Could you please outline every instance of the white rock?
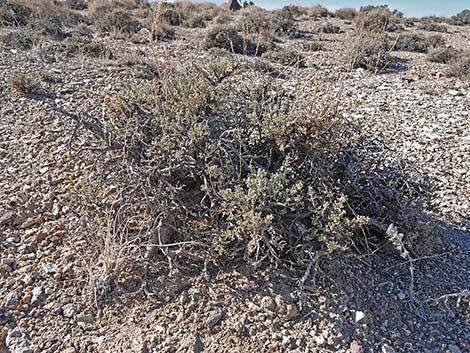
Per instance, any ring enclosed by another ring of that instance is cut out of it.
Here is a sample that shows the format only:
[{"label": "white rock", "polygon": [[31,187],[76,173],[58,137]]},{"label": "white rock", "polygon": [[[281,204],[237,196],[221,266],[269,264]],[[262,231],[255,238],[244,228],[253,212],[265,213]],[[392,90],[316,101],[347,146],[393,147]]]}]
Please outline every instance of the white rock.
[{"label": "white rock", "polygon": [[391,347],[386,344],[385,343],[382,347],[382,353],[396,353],[395,349]]},{"label": "white rock", "polygon": [[358,323],[362,322],[365,318],[365,313],[361,311],[355,311],[353,314],[353,319],[355,323]]}]

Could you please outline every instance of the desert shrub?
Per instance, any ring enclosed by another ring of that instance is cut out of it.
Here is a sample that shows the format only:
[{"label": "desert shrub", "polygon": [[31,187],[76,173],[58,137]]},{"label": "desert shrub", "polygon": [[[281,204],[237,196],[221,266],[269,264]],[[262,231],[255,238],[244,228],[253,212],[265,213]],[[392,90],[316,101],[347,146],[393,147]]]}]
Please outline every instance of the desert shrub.
[{"label": "desert shrub", "polygon": [[312,52],[316,51],[320,51],[324,49],[324,47],[322,43],[318,42],[307,41],[303,41],[302,46],[303,50],[306,51]]},{"label": "desert shrub", "polygon": [[64,22],[64,18],[60,16],[52,16],[50,17],[36,20],[31,23],[31,27],[39,32],[44,35],[49,36],[56,40],[62,40],[68,36],[65,26]]},{"label": "desert shrub", "polygon": [[460,58],[455,60],[449,67],[447,71],[448,76],[453,77],[457,77],[466,80],[470,80],[470,52],[466,51],[468,52],[463,53]]},{"label": "desert shrub", "polygon": [[95,21],[94,22],[95,26],[102,32],[109,32],[132,33],[136,33],[142,28],[142,24],[137,20],[131,17],[130,12],[119,9],[115,9],[108,13],[102,13],[94,16]]},{"label": "desert shrub", "polygon": [[24,26],[30,23],[31,21],[45,18],[60,14],[64,16],[64,9],[52,0],[44,0],[36,2],[29,0],[0,0],[0,25],[5,26]]},{"label": "desert shrub", "polygon": [[453,24],[460,25],[469,25],[470,23],[470,10],[468,9],[466,9],[451,17]]},{"label": "desert shrub", "polygon": [[350,50],[350,56],[352,59],[352,64],[353,68],[363,68],[372,71],[379,71],[390,66],[393,62],[393,59],[390,53],[389,43],[386,36],[378,34],[366,34],[355,39]]},{"label": "desert shrub", "polygon": [[11,74],[8,81],[9,86],[12,90],[25,95],[32,94],[40,93],[41,89],[40,85],[31,75],[22,72],[16,71]]},{"label": "desert shrub", "polygon": [[0,35],[0,42],[3,46],[12,48],[21,49],[30,49],[41,41],[41,37],[39,33],[31,30],[21,29],[16,30],[7,32]]},{"label": "desert shrub", "polygon": [[251,7],[249,8],[243,9],[238,12],[239,14],[237,21],[237,25],[240,31],[244,33],[258,34],[268,34],[273,31],[272,16],[268,11],[261,9],[257,7]]},{"label": "desert shrub", "polygon": [[364,32],[362,31],[371,32],[378,32],[387,30],[390,23],[390,14],[387,8],[375,8],[368,10],[362,10],[358,15],[355,20],[355,25],[358,32]]},{"label": "desert shrub", "polygon": [[42,61],[53,63],[52,62],[61,61],[65,59],[77,57],[88,57],[102,59],[112,59],[114,56],[113,52],[109,46],[103,41],[95,39],[91,36],[85,36],[75,35],[60,42],[45,43],[40,47],[38,49],[38,54]]},{"label": "desert shrub", "polygon": [[285,65],[290,66],[306,67],[306,62],[305,58],[303,54],[293,49],[285,48],[285,49],[269,51],[263,54],[262,58],[267,60]]},{"label": "desert shrub", "polygon": [[441,48],[433,50],[429,55],[428,60],[432,62],[446,64],[448,64],[455,61],[456,60],[461,56],[463,52],[462,50],[451,47],[446,47],[448,48]]},{"label": "desert shrub", "polygon": [[431,23],[425,23],[419,27],[421,29],[426,31],[435,32],[447,32],[447,27],[444,25],[433,22],[429,22]]},{"label": "desert shrub", "polygon": [[446,42],[441,35],[436,35],[427,37],[419,34],[411,33],[407,33],[399,35],[395,42],[394,50],[415,52],[424,53],[428,52],[432,48],[438,47],[444,44]]},{"label": "desert shrub", "polygon": [[330,23],[326,23],[319,26],[318,31],[322,33],[332,34],[335,33],[339,33],[340,31],[340,27],[334,24]]},{"label": "desert shrub", "polygon": [[340,8],[342,9],[337,9],[335,12],[335,16],[341,19],[351,21],[357,16],[357,12],[355,9],[351,8]]},{"label": "desert shrub", "polygon": [[278,35],[285,36],[291,36],[295,35],[298,30],[298,27],[295,21],[294,17],[288,8],[284,7],[284,8],[278,11],[274,11],[273,13],[271,26],[273,33]]},{"label": "desert shrub", "polygon": [[204,16],[196,14],[188,18],[183,21],[183,26],[190,28],[204,28],[206,27],[205,20]]},{"label": "desert shrub", "polygon": [[309,11],[304,7],[302,7],[298,5],[287,5],[282,8],[281,11],[289,13],[294,18],[303,16],[307,15],[307,11]]},{"label": "desert shrub", "polygon": [[86,9],[88,5],[86,0],[66,0],[66,3],[69,8],[76,10],[82,10]]},{"label": "desert shrub", "polygon": [[217,48],[223,49],[237,54],[260,55],[270,49],[271,43],[265,41],[259,37],[257,41],[253,41],[248,38],[244,38],[237,30],[236,27],[228,25],[216,25],[208,30],[205,37],[203,45],[204,49]]},{"label": "desert shrub", "polygon": [[308,14],[312,17],[327,17],[331,14],[330,13],[327,8],[324,7],[320,5],[315,5],[307,9]]},{"label": "desert shrub", "polygon": [[166,41],[170,41],[175,39],[175,35],[176,33],[174,29],[170,26],[163,23],[157,23],[152,26],[151,36],[152,40]]},{"label": "desert shrub", "polygon": [[181,14],[174,9],[171,8],[165,9],[161,15],[161,20],[164,22],[173,26],[177,26],[181,25],[182,20],[181,19]]},{"label": "desert shrub", "polygon": [[223,12],[215,18],[215,22],[218,24],[226,24],[230,23],[234,21],[234,16],[231,14],[227,12]]},{"label": "desert shrub", "polygon": [[[128,257],[131,265],[138,263],[138,252],[147,245],[154,245],[168,256],[167,246],[180,245],[202,253],[218,256],[221,261],[246,258],[259,262],[269,261],[278,263],[287,259],[300,266],[311,251],[322,250],[339,251],[361,242],[371,225],[381,230],[382,237],[391,222],[408,236],[410,224],[404,225],[402,216],[411,213],[408,198],[414,197],[412,178],[405,179],[396,171],[390,174],[385,159],[375,159],[361,152],[375,150],[367,139],[361,140],[364,148],[358,149],[352,134],[357,126],[345,119],[334,86],[323,82],[311,87],[313,80],[294,89],[300,96],[292,95],[293,89],[264,76],[245,78],[236,61],[228,58],[214,63],[184,62],[161,70],[157,80],[131,88],[109,101],[106,113],[96,119],[84,113],[80,115],[81,123],[95,136],[90,143],[103,146],[105,152],[100,155],[88,180],[97,184],[97,200],[103,200],[103,211],[111,213],[117,233],[111,239],[125,239],[135,246],[135,252]],[[122,192],[108,204],[105,196],[111,186]],[[139,232],[128,231],[131,226]]]}]

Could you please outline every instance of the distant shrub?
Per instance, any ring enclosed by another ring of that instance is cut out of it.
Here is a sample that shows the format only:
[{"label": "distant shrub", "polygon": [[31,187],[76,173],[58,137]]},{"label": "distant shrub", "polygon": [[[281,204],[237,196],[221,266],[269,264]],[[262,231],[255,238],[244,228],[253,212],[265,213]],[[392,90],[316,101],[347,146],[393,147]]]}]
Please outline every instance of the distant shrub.
[{"label": "distant shrub", "polygon": [[206,33],[203,46],[206,50],[212,48],[218,48],[226,50],[233,53],[251,55],[260,55],[267,51],[270,47],[271,43],[264,41],[262,37],[257,41],[254,41],[247,37],[243,37],[237,30],[237,28],[229,25],[217,25],[210,28]]},{"label": "distant shrub", "polygon": [[181,21],[182,22],[180,13],[175,10],[171,8],[164,10],[162,14],[161,15],[161,20],[166,23],[174,26],[178,26],[181,25]]},{"label": "distant shrub", "polygon": [[194,15],[184,20],[182,24],[183,24],[183,26],[190,28],[205,28],[206,26],[204,18],[204,16],[198,15]]},{"label": "distant shrub", "polygon": [[426,31],[435,32],[447,32],[447,28],[445,25],[434,23],[436,22],[432,22],[430,23],[426,23],[420,26],[419,28]]},{"label": "distant shrub", "polygon": [[307,9],[307,13],[312,17],[317,17],[315,18],[322,17],[328,17],[330,14],[329,10],[326,8],[320,5],[315,5]]},{"label": "distant shrub", "polygon": [[460,58],[456,59],[449,67],[447,71],[448,76],[460,78],[466,80],[470,80],[470,52],[466,51],[468,52],[463,53]]},{"label": "distant shrub", "polygon": [[393,59],[390,53],[388,38],[384,35],[378,34],[365,34],[365,35],[357,37],[353,43],[350,50],[350,56],[352,60],[352,64],[353,68],[363,68],[374,72],[382,70],[388,67],[393,63]]},{"label": "distant shrub", "polygon": [[88,6],[88,4],[86,0],[66,0],[66,2],[65,2],[69,8],[76,10],[83,10],[87,8]]},{"label": "distant shrub", "polygon": [[337,9],[335,12],[335,16],[341,19],[351,21],[357,16],[357,12],[355,9],[351,8],[340,8],[342,9]]},{"label": "distant shrub", "polygon": [[132,17],[129,12],[119,9],[115,9],[108,13],[103,13],[94,16],[94,23],[98,30],[105,32],[117,32],[129,34],[136,33],[143,28],[142,24],[137,20]]},{"label": "distant shrub", "polygon": [[375,32],[386,31],[390,23],[390,14],[387,8],[374,8],[373,9],[361,11],[356,17],[355,21],[355,25],[358,32],[364,32],[362,31],[371,32]]},{"label": "distant shrub", "polygon": [[306,67],[307,66],[305,58],[303,54],[293,49],[285,48],[285,49],[269,51],[262,55],[263,59],[278,63],[283,65],[290,66]]},{"label": "distant shrub", "polygon": [[445,48],[442,48],[433,50],[429,55],[428,60],[432,62],[446,64],[448,64],[457,60],[462,55],[463,51],[461,49],[451,48],[453,47],[449,47]]},{"label": "distant shrub", "polygon": [[0,26],[24,26],[35,20],[42,19],[63,13],[64,13],[64,9],[53,0],[43,0],[39,1],[25,0],[0,0]]},{"label": "distant shrub", "polygon": [[451,20],[452,18],[454,24],[459,25],[470,25],[470,10],[468,9],[466,9],[451,17]]},{"label": "distant shrub", "polygon": [[234,21],[234,16],[227,12],[223,12],[215,18],[215,22],[218,24],[226,24],[230,23]]},{"label": "distant shrub", "polygon": [[319,32],[329,34],[335,34],[340,32],[340,27],[334,24],[330,23],[324,23],[326,24],[322,24],[319,28]]},{"label": "distant shrub", "polygon": [[307,51],[312,52],[324,50],[324,45],[321,43],[319,42],[305,41],[302,43],[302,47],[304,51]]},{"label": "distant shrub", "polygon": [[244,33],[259,34],[257,33],[265,34],[269,34],[274,31],[272,20],[272,14],[265,10],[261,9],[257,7],[248,7],[250,8],[243,9],[238,12],[237,25],[240,31]]},{"label": "distant shrub", "polygon": [[445,42],[444,38],[440,35],[436,35],[427,37],[419,34],[411,33],[401,34],[398,38],[395,43],[394,50],[415,52],[424,53],[428,52],[432,48],[438,47],[444,44]]},{"label": "distant shrub", "polygon": [[150,35],[152,40],[166,41],[170,41],[175,39],[175,35],[176,33],[174,29],[170,26],[166,24],[162,23],[157,23],[152,26],[151,35]]},{"label": "distant shrub", "polygon": [[272,22],[271,26],[274,33],[275,34],[283,36],[292,36],[298,31],[298,27],[292,14],[289,10],[289,8],[284,8],[278,11],[274,11],[272,17]]}]

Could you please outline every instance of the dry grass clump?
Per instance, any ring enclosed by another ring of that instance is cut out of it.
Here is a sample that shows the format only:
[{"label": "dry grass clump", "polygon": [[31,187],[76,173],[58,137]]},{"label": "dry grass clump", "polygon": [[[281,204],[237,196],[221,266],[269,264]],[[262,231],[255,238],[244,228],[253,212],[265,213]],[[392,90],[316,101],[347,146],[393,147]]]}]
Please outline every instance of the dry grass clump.
[{"label": "dry grass clump", "polygon": [[175,39],[176,35],[175,29],[170,26],[163,23],[153,24],[151,34],[152,40],[165,41],[170,41]]},{"label": "dry grass clump", "polygon": [[88,4],[87,0],[66,0],[65,2],[69,8],[73,9],[74,10],[83,10],[87,9],[88,5]]},{"label": "dry grass clump", "polygon": [[206,17],[200,14],[196,14],[184,20],[183,21],[182,25],[189,28],[205,28],[206,26],[205,19]]},{"label": "dry grass clump", "polygon": [[446,25],[440,24],[433,22],[428,22],[430,23],[425,23],[419,27],[422,30],[433,32],[440,32],[445,33],[448,31]]},{"label": "dry grass clump", "polygon": [[448,76],[460,78],[466,80],[470,80],[470,52],[467,51],[462,54],[460,58],[455,60],[449,67],[447,71]]},{"label": "dry grass clump", "polygon": [[352,45],[350,52],[351,63],[353,68],[363,68],[375,72],[379,71],[391,66],[393,62],[393,58],[390,53],[390,45],[386,36],[382,34],[365,34],[356,38]]},{"label": "dry grass clump", "polygon": [[35,20],[48,18],[54,16],[66,16],[67,14],[65,7],[57,3],[53,0],[44,0],[40,1],[28,0],[0,0],[0,26],[24,26],[29,24]]},{"label": "dry grass clump", "polygon": [[428,59],[429,61],[437,63],[448,64],[457,60],[461,56],[463,52],[461,49],[457,49],[452,47],[448,47],[444,48],[439,48],[434,50],[429,54]]},{"label": "dry grass clump", "polygon": [[31,75],[21,72],[13,72],[10,76],[8,80],[9,86],[12,90],[18,93],[25,94],[25,95],[32,94],[40,93],[41,89],[40,85]]},{"label": "dry grass clump", "polygon": [[413,52],[426,53],[432,48],[436,48],[445,44],[445,40],[441,35],[425,36],[420,34],[412,33],[406,33],[398,36],[395,43],[393,50],[406,51]]},{"label": "dry grass clump", "polygon": [[290,48],[285,48],[280,50],[275,50],[269,51],[262,55],[262,58],[266,60],[288,66],[306,67],[307,65],[306,60],[303,54],[294,49]]},{"label": "dry grass clump", "polygon": [[169,9],[164,10],[161,15],[161,21],[168,24],[173,26],[177,26],[181,25],[182,21],[181,15],[179,12],[172,8],[167,8]]},{"label": "dry grass clump", "polygon": [[357,10],[356,10],[352,8],[340,8],[335,11],[335,17],[337,17],[341,19],[350,21],[354,20],[358,13]]}]

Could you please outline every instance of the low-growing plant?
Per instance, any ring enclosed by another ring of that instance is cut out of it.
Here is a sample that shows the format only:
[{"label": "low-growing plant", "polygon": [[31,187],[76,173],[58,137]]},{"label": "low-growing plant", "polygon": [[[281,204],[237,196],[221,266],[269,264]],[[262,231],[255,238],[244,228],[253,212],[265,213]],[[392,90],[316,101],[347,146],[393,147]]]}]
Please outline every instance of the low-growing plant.
[{"label": "low-growing plant", "polygon": [[215,25],[207,30],[203,46],[204,49],[217,48],[223,49],[237,54],[256,55],[260,55],[270,49],[271,43],[265,41],[263,37],[259,37],[257,41],[252,41],[249,37],[244,37],[238,32],[236,27],[228,25]]},{"label": "low-growing plant", "polygon": [[386,31],[391,21],[391,17],[389,12],[387,8],[373,8],[373,9],[361,11],[355,18],[355,25],[358,32],[379,32]]},{"label": "low-growing plant", "polygon": [[428,22],[430,23],[425,23],[419,27],[422,30],[433,32],[447,32],[447,26],[442,24],[440,24],[433,22]]},{"label": "low-growing plant", "polygon": [[95,15],[94,19],[94,23],[98,30],[105,32],[117,32],[127,34],[137,33],[142,28],[142,24],[137,20],[133,18],[129,12],[121,9],[115,9],[108,13],[102,13],[98,11],[99,15]]},{"label": "low-growing plant", "polygon": [[273,62],[289,66],[305,67],[307,66],[306,61],[304,55],[296,50],[289,48],[285,48],[280,50],[275,50],[269,51],[262,55],[262,58]]},{"label": "low-growing plant", "polygon": [[445,42],[444,38],[440,35],[435,35],[427,37],[423,35],[414,33],[408,33],[404,34],[400,34],[396,40],[393,48],[394,50],[415,52],[424,53],[428,52],[431,48],[435,48],[443,45]]},{"label": "low-growing plant", "polygon": [[175,39],[176,33],[174,29],[170,26],[163,23],[155,23],[152,27],[151,35],[151,39],[153,40],[166,41],[170,41]]},{"label": "low-growing plant", "polygon": [[0,42],[3,46],[12,48],[21,49],[30,49],[35,46],[39,44],[41,40],[40,34],[35,31],[28,29],[28,30],[20,28],[22,29],[18,29],[4,33],[0,35]]},{"label": "low-growing plant", "polygon": [[302,45],[302,49],[305,51],[307,51],[311,52],[324,50],[324,46],[322,43],[313,41],[303,41]]},{"label": "low-growing plant", "polygon": [[41,87],[39,83],[29,74],[17,71],[14,71],[10,76],[8,81],[11,89],[19,93],[27,95],[32,94],[36,94],[41,92]]},{"label": "low-growing plant", "polygon": [[448,76],[460,78],[469,81],[470,79],[470,52],[467,51],[462,54],[459,59],[456,59],[449,67],[447,71]]},{"label": "low-growing plant", "polygon": [[432,51],[429,55],[428,60],[432,62],[446,64],[448,64],[457,60],[461,56],[463,52],[461,49],[457,49],[452,47],[448,47],[444,48],[439,48]]},{"label": "low-growing plant", "polygon": [[379,34],[364,34],[364,35],[357,37],[352,44],[350,51],[351,64],[353,68],[363,68],[375,72],[379,71],[391,66],[393,62],[393,58],[390,53],[390,45],[386,36]]},{"label": "low-growing plant", "polygon": [[[318,250],[341,251],[361,242],[373,229],[384,236],[387,228],[391,223],[405,234],[412,234],[412,201],[417,202],[415,195],[423,192],[406,176],[386,164],[386,159],[370,157],[370,151],[374,151],[367,139],[357,139],[355,123],[344,118],[335,87],[312,79],[286,87],[283,83],[261,75],[246,80],[240,63],[228,57],[213,63],[184,62],[159,70],[157,80],[131,88],[109,101],[105,115],[96,118],[83,113],[79,120],[94,136],[92,144],[102,144],[106,152],[99,158],[89,179],[104,196],[110,186],[122,192],[103,210],[110,213],[121,232],[94,233],[100,239],[110,239],[110,243],[119,244],[114,250],[131,251],[126,257],[110,257],[132,259],[131,267],[145,260],[139,253],[145,246],[160,250],[168,259],[183,256],[187,247],[218,257],[222,261],[245,258],[257,262],[282,262],[287,259],[295,265],[302,265],[310,252]],[[178,253],[169,250],[180,248]],[[118,268],[127,268],[125,263]]]},{"label": "low-growing plant", "polygon": [[329,16],[330,14],[329,10],[326,8],[320,5],[315,5],[307,9],[307,13],[310,14],[308,15],[315,18],[322,17],[324,18]]},{"label": "low-growing plant", "polygon": [[452,24],[461,25],[469,25],[470,23],[470,11],[469,9],[465,9],[459,13],[451,17],[451,18],[453,22]]},{"label": "low-growing plant", "polygon": [[196,15],[190,17],[184,20],[182,24],[183,24],[183,26],[190,28],[204,28],[206,27],[205,18],[204,16],[196,14]]}]

